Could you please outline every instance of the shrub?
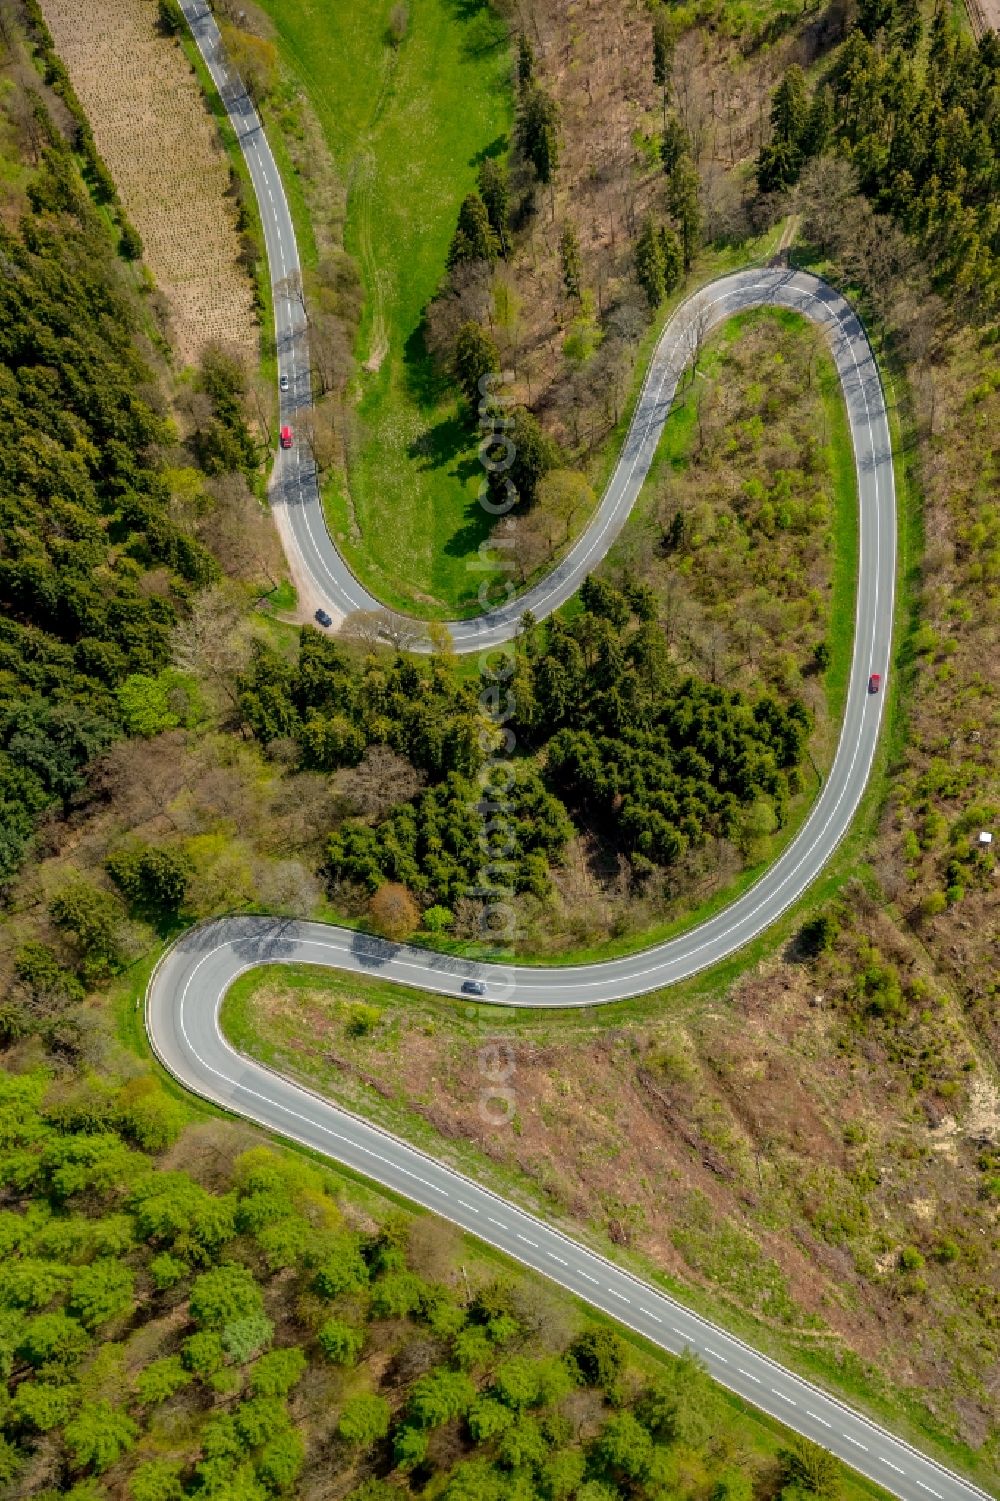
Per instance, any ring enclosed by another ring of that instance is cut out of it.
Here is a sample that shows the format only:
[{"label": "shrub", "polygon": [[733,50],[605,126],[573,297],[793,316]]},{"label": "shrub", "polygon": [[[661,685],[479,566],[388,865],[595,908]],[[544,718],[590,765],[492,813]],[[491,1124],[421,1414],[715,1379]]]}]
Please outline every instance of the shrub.
[{"label": "shrub", "polygon": [[238,1263],[227,1263],[198,1276],[192,1287],[190,1301],[190,1314],[195,1323],[203,1327],[221,1329],[237,1320],[263,1314],[263,1299],[260,1289],[249,1269]]},{"label": "shrub", "polygon": [[285,1397],[301,1378],[307,1368],[307,1359],[302,1349],[296,1346],[290,1346],[269,1351],[258,1360],[250,1373],[249,1386],[253,1395]]},{"label": "shrub", "polygon": [[321,1327],[317,1336],[318,1343],[325,1357],[334,1364],[351,1365],[355,1364],[360,1354],[364,1341],[363,1331],[341,1320],[333,1318],[326,1321]]},{"label": "shrub", "polygon": [[829,1451],[803,1437],[796,1437],[787,1450],[782,1450],[779,1457],[785,1484],[819,1497],[831,1498],[838,1493],[840,1480],[839,1462]]},{"label": "shrub", "polygon": [[74,1386],[50,1384],[46,1382],[22,1381],[11,1402],[10,1413],[16,1423],[39,1432],[47,1432],[65,1423],[74,1410],[79,1399],[78,1389]]},{"label": "shrub", "polygon": [[260,1312],[235,1320],[224,1327],[222,1334],[222,1344],[227,1355],[238,1365],[243,1365],[260,1353],[273,1339],[274,1327],[271,1321]]},{"label": "shrub", "polygon": [[179,852],[151,845],[141,845],[114,853],[106,860],[106,869],[133,911],[157,920],[173,919],[180,910],[187,894],[191,871],[187,858]]},{"label": "shrub", "polygon": [[187,1338],[182,1346],[181,1357],[183,1363],[188,1370],[203,1379],[210,1377],[222,1364],[223,1348],[220,1336],[212,1331],[203,1331]]},{"label": "shrub", "polygon": [[411,1390],[408,1406],[409,1415],[422,1428],[434,1427],[466,1413],[476,1399],[476,1388],[465,1373],[436,1368],[419,1379]]},{"label": "shrub", "polygon": [[134,261],[141,259],[144,251],[143,243],[139,232],[132,223],[126,220],[122,224],[119,242],[119,252],[125,260]]},{"label": "shrub", "polygon": [[827,914],[821,913],[807,921],[800,930],[799,939],[802,950],[808,957],[816,957],[832,948],[839,930],[836,921]]},{"label": "shrub", "polygon": [[166,1400],[189,1383],[192,1377],[179,1356],[168,1356],[153,1362],[140,1372],[136,1380],[136,1388],[140,1401],[147,1404],[155,1404]]},{"label": "shrub", "polygon": [[499,1400],[515,1410],[534,1405],[540,1400],[540,1385],[537,1364],[524,1357],[515,1357],[503,1363],[498,1369],[494,1381],[494,1389]]},{"label": "shrub", "polygon": [[348,1400],[341,1414],[338,1427],[341,1437],[364,1448],[368,1448],[387,1435],[389,1429],[390,1411],[388,1401],[374,1394],[362,1393]]},{"label": "shrub", "polygon": [[138,1427],[126,1413],[111,1406],[107,1401],[99,1400],[81,1408],[80,1412],[65,1427],[64,1436],[76,1465],[80,1467],[88,1466],[99,1472],[109,1468],[134,1444],[139,1432]]},{"label": "shrub", "polygon": [[89,1342],[87,1336],[81,1325],[75,1320],[60,1312],[42,1313],[28,1322],[19,1346],[19,1351],[29,1364],[37,1367],[53,1361],[66,1366],[78,1359]]},{"label": "shrub", "polygon": [[293,1485],[301,1469],[305,1456],[305,1445],[302,1437],[297,1429],[291,1427],[270,1439],[261,1451],[257,1464],[257,1471],[260,1478],[271,1491],[288,1492]]},{"label": "shrub", "polygon": [[185,1262],[164,1251],[150,1260],[148,1269],[154,1286],[158,1291],[165,1290],[184,1278],[188,1273],[189,1269]]},{"label": "shrub", "polygon": [[352,1038],[357,1038],[370,1035],[377,1026],[381,1018],[381,1011],[376,1007],[364,1004],[357,1004],[350,1008],[345,1029],[348,1036]]},{"label": "shrub", "polygon": [[356,1241],[345,1235],[326,1257],[317,1271],[314,1279],[316,1288],[324,1297],[334,1298],[345,1292],[352,1291],[364,1286],[368,1279],[368,1271]]},{"label": "shrub", "polygon": [[157,22],[159,30],[165,35],[175,35],[182,31],[185,26],[185,19],[178,0],[158,0],[158,17]]},{"label": "shrub", "polygon": [[133,1501],[183,1501],[184,1493],[180,1478],[183,1467],[178,1462],[162,1460],[150,1460],[137,1465],[129,1480],[129,1494]]},{"label": "shrub", "polygon": [[103,1257],[89,1266],[80,1267],[75,1271],[72,1290],[66,1306],[69,1313],[78,1319],[88,1329],[92,1329],[132,1307],[134,1300],[134,1278],[130,1269],[118,1261]]},{"label": "shrub", "polygon": [[625,1352],[623,1343],[619,1336],[609,1329],[600,1328],[586,1331],[571,1344],[569,1353],[576,1365],[583,1383],[590,1386],[599,1386],[607,1390],[613,1387],[624,1363]]},{"label": "shrub", "polygon": [[415,1427],[404,1426],[397,1430],[393,1442],[393,1452],[396,1465],[403,1471],[412,1469],[423,1462],[427,1455],[428,1441],[426,1433]]},{"label": "shrub", "polygon": [[123,914],[120,904],[112,894],[101,890],[80,879],[75,879],[58,891],[49,904],[49,913],[56,927],[74,939],[81,959],[81,972],[87,982],[104,977],[121,969],[123,959],[119,939],[119,931]]}]

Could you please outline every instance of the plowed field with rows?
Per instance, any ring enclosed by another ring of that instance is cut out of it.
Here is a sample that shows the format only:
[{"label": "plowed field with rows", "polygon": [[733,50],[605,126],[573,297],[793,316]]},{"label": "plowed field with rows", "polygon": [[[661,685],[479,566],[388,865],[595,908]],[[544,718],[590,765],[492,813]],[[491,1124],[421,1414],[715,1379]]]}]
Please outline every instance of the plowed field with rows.
[{"label": "plowed field with rows", "polygon": [[145,260],[170,307],[172,343],[180,361],[192,362],[207,342],[220,341],[243,348],[252,359],[256,352],[256,324],[251,283],[240,262],[235,203],[228,195],[229,167],[197,80],[179,44],[156,33],[156,0],[103,0],[99,6],[81,5],[78,0],[43,0],[44,17],[91,123],[98,147],[114,178],[127,213],[143,238]]}]

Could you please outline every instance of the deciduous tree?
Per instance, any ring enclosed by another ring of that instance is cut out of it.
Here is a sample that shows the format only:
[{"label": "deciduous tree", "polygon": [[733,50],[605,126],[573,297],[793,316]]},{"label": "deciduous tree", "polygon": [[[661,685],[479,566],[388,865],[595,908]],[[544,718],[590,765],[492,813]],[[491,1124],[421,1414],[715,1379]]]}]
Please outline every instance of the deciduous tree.
[{"label": "deciduous tree", "polygon": [[419,924],[419,908],[407,888],[398,882],[386,882],[373,894],[369,903],[369,918],[375,931],[394,942],[402,942],[414,932]]}]

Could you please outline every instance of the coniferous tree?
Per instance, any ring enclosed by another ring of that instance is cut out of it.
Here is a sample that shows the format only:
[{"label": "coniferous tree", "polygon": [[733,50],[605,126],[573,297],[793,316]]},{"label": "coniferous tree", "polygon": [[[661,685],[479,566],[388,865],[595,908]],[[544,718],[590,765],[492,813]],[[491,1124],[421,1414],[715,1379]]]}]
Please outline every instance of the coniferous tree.
[{"label": "coniferous tree", "polygon": [[525,155],[532,164],[540,183],[550,184],[558,165],[559,152],[558,133],[559,108],[554,99],[540,86],[534,84],[526,95],[522,124],[522,136]]},{"label": "coniferous tree", "polygon": [[567,224],[563,230],[560,242],[560,254],[564,287],[568,295],[579,300],[582,298],[582,266],[578,236],[572,224]]},{"label": "coniferous tree", "polygon": [[829,86],[825,85],[817,89],[810,105],[801,140],[803,155],[807,158],[821,154],[832,140],[835,124],[835,117],[833,93]]},{"label": "coniferous tree", "polygon": [[509,235],[509,183],[507,170],[504,164],[488,157],[481,163],[478,176],[479,193],[486,209],[490,225],[497,237],[502,255],[507,256]]},{"label": "coniferous tree", "polygon": [[472,410],[477,412],[482,398],[480,384],[484,376],[500,371],[500,358],[495,344],[486,331],[477,323],[470,320],[460,328],[456,341],[454,357],[455,375]]},{"label": "coniferous tree", "polygon": [[897,0],[858,0],[857,21],[861,30],[871,41],[880,30],[888,30],[893,26],[897,8]]},{"label": "coniferous tree", "polygon": [[497,257],[499,242],[490,222],[486,206],[477,194],[470,194],[464,200],[460,209],[458,223],[449,252],[448,265],[452,267],[467,261],[484,260],[493,265]]},{"label": "coniferous tree", "polygon": [[677,166],[682,157],[689,150],[689,141],[687,133],[677,113],[672,111],[665,117],[660,149],[661,162],[665,173],[670,176]]},{"label": "coniferous tree", "polygon": [[636,273],[651,307],[656,308],[665,294],[666,288],[663,248],[660,237],[652,220],[647,218],[639,238],[636,249]]},{"label": "coniferous tree", "polygon": [[[779,191],[797,181],[804,158],[804,148],[810,126],[810,108],[805,75],[799,65],[792,65],[786,72],[773,97],[771,111],[772,140],[760,153],[757,166],[758,184],[763,192]],[[819,130],[822,120],[818,117],[814,123]]]},{"label": "coniferous tree", "polygon": [[684,269],[689,270],[701,242],[701,215],[698,172],[689,156],[683,155],[677,164],[669,180],[668,195],[670,210],[677,221],[683,251]]},{"label": "coniferous tree", "polygon": [[523,95],[533,82],[534,76],[535,53],[532,44],[526,33],[521,31],[518,38],[517,69],[518,85]]},{"label": "coniferous tree", "polygon": [[799,65],[793,64],[787,70],[774,95],[771,112],[771,124],[776,135],[795,144],[801,143],[808,112],[808,94],[804,72]]},{"label": "coniferous tree", "polygon": [[663,6],[654,13],[653,23],[652,56],[654,82],[666,92],[669,81],[674,49],[673,33],[668,12]]},{"label": "coniferous tree", "polygon": [[659,233],[660,250],[663,264],[664,288],[667,293],[673,291],[680,282],[684,267],[684,258],[683,247],[677,234],[667,226],[661,226]]}]

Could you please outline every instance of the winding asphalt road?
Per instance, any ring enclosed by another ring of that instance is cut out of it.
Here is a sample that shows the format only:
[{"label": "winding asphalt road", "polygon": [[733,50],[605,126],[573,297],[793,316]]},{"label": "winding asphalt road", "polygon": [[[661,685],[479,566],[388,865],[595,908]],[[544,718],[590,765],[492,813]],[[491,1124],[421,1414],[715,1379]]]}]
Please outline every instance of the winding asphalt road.
[{"label": "winding asphalt road", "polygon": [[[807,1436],[905,1501],[983,1501],[985,1493],[830,1396],[579,1243],[428,1156],[236,1052],[220,1034],[219,1009],[228,987],[243,971],[265,963],[297,962],[336,967],[455,997],[470,977],[485,981],[488,1001],[515,1007],[576,1007],[603,1004],[665,987],[731,955],[772,924],[818,875],[843,837],[863,795],[876,749],[884,697],[867,693],[869,674],[888,672],[892,635],[896,524],[891,443],[881,384],[864,328],[847,302],[821,280],[800,272],[758,268],[735,273],[698,292],[678,309],[658,343],[615,473],[589,527],[552,574],[516,601],[450,627],[457,651],[483,650],[510,639],[525,608],[542,618],[571,596],[616,538],[643,484],[680,378],[711,328],[736,311],[765,304],[793,308],[820,325],[828,337],[846,401],[856,460],[859,503],[859,566],[853,662],[841,737],[830,774],[804,828],[767,873],[742,897],[689,933],[636,955],[577,967],[481,966],[321,924],[253,917],[225,919],[191,931],[164,955],[147,988],[146,1019],[152,1046],[165,1067],[192,1092],[351,1167],[493,1245],[668,1350],[697,1350],[720,1383]],[[225,59],[213,16],[196,0],[180,2],[238,134],[260,206],[273,282],[279,367],[290,387],[281,397],[282,421],[300,421],[311,404],[308,338],[295,236],[281,180],[256,111]],[[307,448],[300,444],[279,459],[273,505],[293,571],[336,618],[381,606],[355,579],[328,536]]]}]

